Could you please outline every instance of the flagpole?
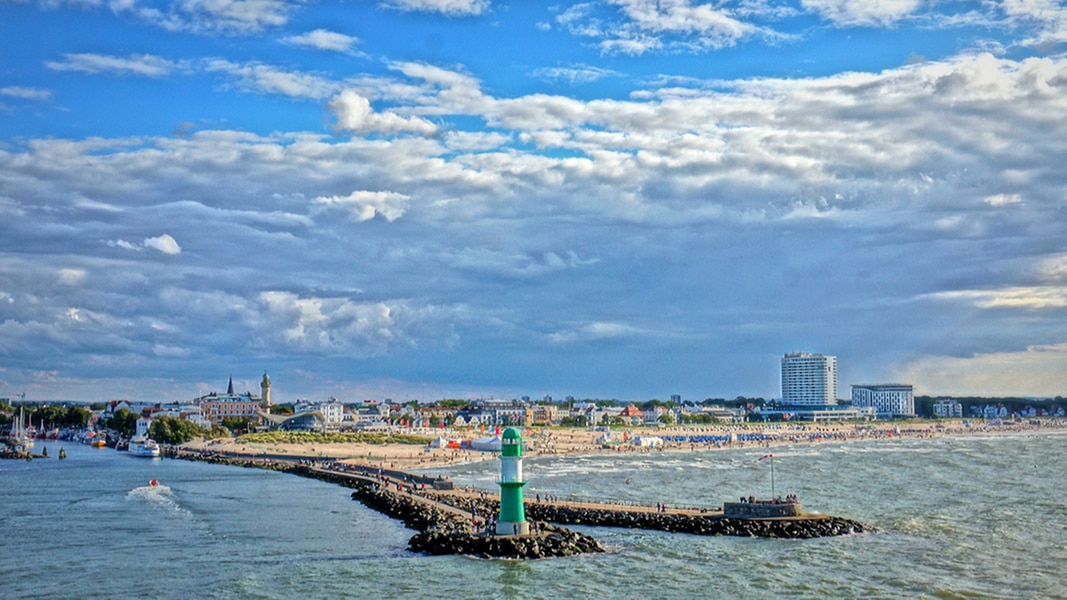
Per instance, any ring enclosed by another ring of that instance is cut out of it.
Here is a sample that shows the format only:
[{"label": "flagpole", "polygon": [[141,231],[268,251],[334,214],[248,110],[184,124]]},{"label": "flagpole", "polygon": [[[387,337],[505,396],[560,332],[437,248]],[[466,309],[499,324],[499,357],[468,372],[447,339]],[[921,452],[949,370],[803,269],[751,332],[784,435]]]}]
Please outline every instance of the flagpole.
[{"label": "flagpole", "polygon": [[773,501],[775,497],[775,492],[774,469],[774,458],[773,453],[770,457],[771,473],[771,491],[772,489],[771,500]]}]

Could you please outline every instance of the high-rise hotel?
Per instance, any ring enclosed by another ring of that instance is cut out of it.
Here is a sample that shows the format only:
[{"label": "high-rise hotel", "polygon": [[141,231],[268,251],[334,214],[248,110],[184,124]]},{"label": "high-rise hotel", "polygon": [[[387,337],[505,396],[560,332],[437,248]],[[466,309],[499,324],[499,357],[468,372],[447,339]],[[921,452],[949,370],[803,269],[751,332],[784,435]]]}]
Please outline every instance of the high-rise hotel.
[{"label": "high-rise hotel", "polygon": [[828,406],[837,404],[837,362],[834,356],[798,352],[785,354],[781,360],[782,404],[789,406]]}]

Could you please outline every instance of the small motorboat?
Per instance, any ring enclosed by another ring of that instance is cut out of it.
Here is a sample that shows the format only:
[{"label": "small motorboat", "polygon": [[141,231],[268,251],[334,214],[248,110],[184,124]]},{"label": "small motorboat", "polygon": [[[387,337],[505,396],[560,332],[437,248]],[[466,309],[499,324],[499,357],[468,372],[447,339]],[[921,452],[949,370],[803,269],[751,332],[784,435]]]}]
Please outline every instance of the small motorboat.
[{"label": "small motorboat", "polygon": [[158,480],[154,479],[152,479],[151,481],[150,479],[149,486],[150,486],[156,487],[154,486],[159,486],[159,484]]}]

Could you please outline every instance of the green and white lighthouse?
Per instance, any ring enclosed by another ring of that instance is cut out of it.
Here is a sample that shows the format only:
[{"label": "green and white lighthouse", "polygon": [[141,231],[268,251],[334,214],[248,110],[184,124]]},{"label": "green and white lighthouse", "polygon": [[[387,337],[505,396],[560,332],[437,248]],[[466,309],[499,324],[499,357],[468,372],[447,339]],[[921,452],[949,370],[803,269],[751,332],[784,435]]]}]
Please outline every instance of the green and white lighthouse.
[{"label": "green and white lighthouse", "polygon": [[500,508],[496,531],[498,535],[524,535],[529,533],[529,525],[525,518],[522,487],[526,484],[522,476],[522,436],[518,429],[509,426],[504,432],[501,438],[501,479],[499,483],[501,487]]}]

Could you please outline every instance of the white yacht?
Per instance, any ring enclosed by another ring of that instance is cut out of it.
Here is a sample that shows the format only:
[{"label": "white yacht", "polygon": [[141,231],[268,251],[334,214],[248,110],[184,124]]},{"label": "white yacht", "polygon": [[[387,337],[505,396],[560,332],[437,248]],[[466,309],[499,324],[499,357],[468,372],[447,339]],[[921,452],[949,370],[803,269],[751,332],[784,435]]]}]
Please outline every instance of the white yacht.
[{"label": "white yacht", "polygon": [[161,453],[161,449],[158,443],[150,439],[147,438],[141,441],[131,441],[128,448],[130,455],[142,457],[158,457]]}]

